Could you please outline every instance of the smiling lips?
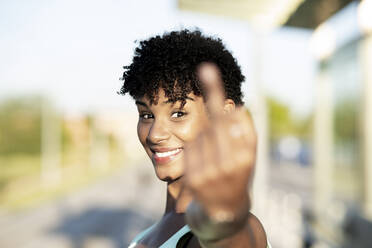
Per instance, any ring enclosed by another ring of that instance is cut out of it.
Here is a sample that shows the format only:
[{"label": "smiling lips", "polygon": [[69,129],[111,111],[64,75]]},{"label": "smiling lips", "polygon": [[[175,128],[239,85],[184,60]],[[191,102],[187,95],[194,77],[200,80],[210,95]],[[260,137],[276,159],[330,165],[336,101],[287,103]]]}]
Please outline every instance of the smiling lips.
[{"label": "smiling lips", "polygon": [[169,162],[173,160],[182,150],[181,148],[177,148],[172,150],[163,151],[157,150],[159,151],[153,151],[153,159],[155,160],[156,164],[164,164]]}]

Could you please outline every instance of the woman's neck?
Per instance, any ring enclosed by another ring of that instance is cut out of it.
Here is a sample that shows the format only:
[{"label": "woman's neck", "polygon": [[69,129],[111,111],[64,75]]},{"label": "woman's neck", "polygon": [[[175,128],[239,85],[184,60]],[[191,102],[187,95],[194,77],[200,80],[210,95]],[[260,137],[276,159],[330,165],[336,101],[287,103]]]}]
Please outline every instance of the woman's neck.
[{"label": "woman's neck", "polygon": [[183,187],[182,177],[180,179],[170,182],[167,185],[167,194],[166,205],[165,214],[172,213],[183,213],[186,211],[187,207],[192,200],[192,198],[190,192]]}]

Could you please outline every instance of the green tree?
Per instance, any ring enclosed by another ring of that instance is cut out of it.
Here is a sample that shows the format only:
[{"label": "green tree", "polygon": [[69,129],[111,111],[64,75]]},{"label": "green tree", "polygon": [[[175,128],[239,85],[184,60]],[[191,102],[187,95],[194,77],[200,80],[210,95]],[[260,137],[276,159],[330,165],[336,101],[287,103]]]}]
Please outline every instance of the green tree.
[{"label": "green tree", "polygon": [[266,98],[266,102],[268,110],[269,131],[270,141],[276,141],[280,138],[287,135],[293,135],[305,140],[309,139],[311,134],[312,126],[312,115],[300,118],[292,113],[290,107],[287,105],[274,98],[270,96]]},{"label": "green tree", "polygon": [[0,155],[10,155],[18,153],[27,154],[35,154],[40,153],[41,133],[41,105],[42,101],[41,97],[34,96],[32,97],[21,97],[4,100],[0,105]]}]

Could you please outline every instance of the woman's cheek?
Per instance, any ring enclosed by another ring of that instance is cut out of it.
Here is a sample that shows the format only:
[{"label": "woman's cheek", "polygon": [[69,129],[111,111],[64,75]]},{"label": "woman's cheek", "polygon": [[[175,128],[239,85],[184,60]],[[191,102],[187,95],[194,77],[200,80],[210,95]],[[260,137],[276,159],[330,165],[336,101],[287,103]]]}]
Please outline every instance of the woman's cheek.
[{"label": "woman's cheek", "polygon": [[141,144],[145,147],[146,143],[146,138],[148,131],[147,133],[145,125],[142,124],[144,123],[138,122],[137,127],[137,134]]},{"label": "woman's cheek", "polygon": [[149,125],[145,125],[144,123],[140,123],[140,121],[137,125],[137,133],[139,140],[149,157],[151,158],[152,154],[151,155],[151,150],[149,148],[146,143],[146,139],[149,131]]},{"label": "woman's cheek", "polygon": [[176,125],[174,129],[176,134],[178,137],[180,139],[185,142],[193,141],[192,140],[196,137],[199,132],[200,128],[200,125],[193,119],[192,119],[177,125]]}]

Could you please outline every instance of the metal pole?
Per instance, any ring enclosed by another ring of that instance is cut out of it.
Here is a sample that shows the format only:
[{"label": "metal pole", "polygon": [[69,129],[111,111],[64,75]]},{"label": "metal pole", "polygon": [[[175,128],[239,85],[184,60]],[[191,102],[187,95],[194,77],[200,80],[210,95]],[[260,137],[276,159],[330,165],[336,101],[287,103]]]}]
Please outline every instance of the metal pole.
[{"label": "metal pole", "polygon": [[255,175],[253,187],[253,203],[254,201],[253,211],[256,210],[259,215],[263,215],[267,201],[268,178],[268,155],[269,157],[268,148],[269,144],[268,139],[267,109],[265,95],[263,91],[262,72],[262,43],[264,39],[264,34],[257,30],[253,32],[254,36],[254,41],[252,49],[254,70],[253,68],[254,80],[254,88],[255,90],[252,113],[254,115],[255,123],[258,135],[257,158]]},{"label": "metal pole", "polygon": [[321,62],[316,83],[316,91],[314,127],[314,163],[315,167],[314,169],[315,191],[314,198],[315,200],[314,207],[317,212],[322,211],[329,202],[330,201],[333,189],[333,164],[334,166],[333,157],[333,120],[332,97],[332,85],[331,80],[325,67],[325,62]]},{"label": "metal pole", "polygon": [[372,74],[371,70],[372,66],[372,34],[361,41],[360,54],[360,58],[362,74],[362,89],[362,134],[361,136],[362,140],[362,157],[364,172],[364,184],[363,182],[364,190],[364,203],[365,211],[370,218],[372,218],[372,151],[372,93]]}]

